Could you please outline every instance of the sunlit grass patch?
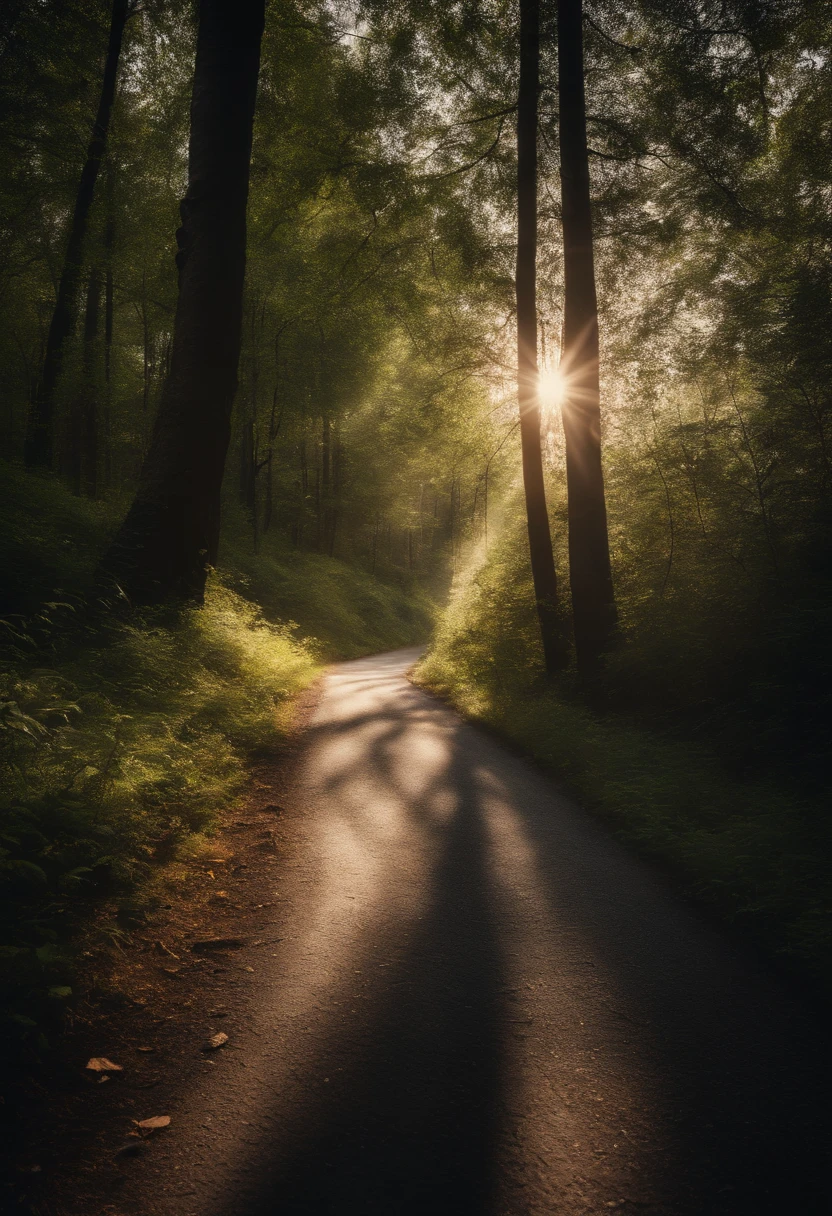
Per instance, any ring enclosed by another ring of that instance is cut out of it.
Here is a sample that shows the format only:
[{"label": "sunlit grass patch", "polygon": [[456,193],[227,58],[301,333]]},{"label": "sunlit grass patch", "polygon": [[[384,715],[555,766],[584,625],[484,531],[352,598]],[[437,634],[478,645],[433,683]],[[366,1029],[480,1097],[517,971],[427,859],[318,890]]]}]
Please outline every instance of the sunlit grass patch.
[{"label": "sunlit grass patch", "polygon": [[316,658],[289,627],[268,623],[257,608],[213,577],[204,609],[186,611],[174,621],[147,617],[112,624],[86,644],[59,649],[51,666],[9,664],[0,675],[0,700],[5,708],[0,729],[0,908],[5,929],[0,965],[11,1017],[19,1027],[40,1019],[40,1006],[67,971],[62,948],[93,904],[112,904],[113,910],[195,834],[210,832],[218,811],[233,804],[246,784],[248,756],[255,747],[280,741],[292,696],[312,680],[319,669]]}]

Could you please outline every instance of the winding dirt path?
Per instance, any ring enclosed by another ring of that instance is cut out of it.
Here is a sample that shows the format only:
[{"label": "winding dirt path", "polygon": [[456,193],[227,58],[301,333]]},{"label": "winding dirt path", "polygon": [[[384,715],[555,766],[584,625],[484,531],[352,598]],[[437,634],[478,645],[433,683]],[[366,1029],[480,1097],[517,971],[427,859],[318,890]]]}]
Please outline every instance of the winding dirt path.
[{"label": "winding dirt path", "polygon": [[179,1096],[172,1129],[124,1185],[116,1210],[151,1216],[483,1216],[620,1212],[672,1216],[808,1216],[830,1212],[829,1079],[821,1030],[779,984],[676,899],[662,881],[557,792],[545,777],[405,679],[416,652],[402,651],[341,665],[328,675],[282,823],[284,856],[270,952],[257,954],[258,1001],[227,1047]]}]

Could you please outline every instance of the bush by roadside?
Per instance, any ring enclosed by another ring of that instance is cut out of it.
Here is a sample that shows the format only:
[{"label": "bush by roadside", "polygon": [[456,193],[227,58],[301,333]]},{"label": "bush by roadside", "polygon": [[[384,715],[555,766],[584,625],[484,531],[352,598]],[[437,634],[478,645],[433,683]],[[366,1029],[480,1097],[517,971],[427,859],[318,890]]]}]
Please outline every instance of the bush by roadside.
[{"label": "bush by roadside", "polygon": [[533,596],[522,549],[511,537],[493,550],[487,562],[459,584],[427,654],[415,673],[417,681],[451,701],[464,715],[493,727],[547,767],[583,805],[604,817],[617,833],[648,855],[671,867],[685,890],[746,931],[825,990],[832,991],[832,829],[826,805],[812,783],[801,789],[773,769],[748,779],[731,769],[705,736],[697,741],[677,731],[661,733],[653,723],[623,712],[597,712],[586,705],[568,674],[555,688],[543,682]]}]

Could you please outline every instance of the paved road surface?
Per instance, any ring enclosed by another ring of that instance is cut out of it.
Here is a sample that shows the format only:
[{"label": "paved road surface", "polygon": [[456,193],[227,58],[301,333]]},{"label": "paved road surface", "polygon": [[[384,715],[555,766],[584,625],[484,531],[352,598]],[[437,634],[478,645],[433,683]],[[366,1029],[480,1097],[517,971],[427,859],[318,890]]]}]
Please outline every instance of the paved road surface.
[{"label": "paved road surface", "polygon": [[828,1073],[819,1029],[770,976],[678,901],[659,878],[559,794],[547,779],[404,678],[417,652],[401,651],[337,666],[328,677],[283,825],[285,851],[272,957],[257,956],[263,1000],[214,1069],[205,1068],[172,1112],[175,1127],[124,1192],[124,1208],[147,1216],[578,1216],[614,1211],[661,1216],[806,1216],[832,1212]]}]

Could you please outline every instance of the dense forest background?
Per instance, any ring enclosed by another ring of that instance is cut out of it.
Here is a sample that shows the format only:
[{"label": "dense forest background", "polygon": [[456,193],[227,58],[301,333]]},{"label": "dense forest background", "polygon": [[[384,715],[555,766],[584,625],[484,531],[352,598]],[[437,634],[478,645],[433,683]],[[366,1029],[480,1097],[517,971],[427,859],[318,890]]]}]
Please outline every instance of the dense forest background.
[{"label": "dense forest background", "polygon": [[[572,661],[565,459],[558,366],[564,320],[555,7],[541,6],[537,292],[543,457],[559,593],[558,624],[570,662],[554,682],[545,678],[521,487],[515,320],[519,7],[499,2],[342,5],[270,0],[263,39],[251,166],[241,355],[224,483],[219,554],[203,608],[138,608],[104,593],[95,572],[134,496],[170,365],[177,296],[176,233],[186,181],[196,19],[190,3],[127,3],[111,106],[81,240],[72,245],[84,161],[99,110],[118,0],[14,0],[0,15],[0,425],[4,488],[0,522],[2,895],[9,925],[2,948],[10,1022],[33,1050],[72,997],[72,959],[79,937],[102,951],[128,931],[154,867],[188,844],[243,787],[247,755],[284,727],[290,698],[328,660],[435,637],[418,678],[518,739],[641,846],[671,863],[695,890],[824,982],[832,975],[831,837],[826,806],[832,653],[832,214],[832,15],[826,3],[654,0],[622,7],[595,0],[584,9],[587,122],[600,326],[603,451],[618,635],[590,687]],[[49,454],[32,439],[51,366]],[[63,297],[67,321],[60,362],[50,364],[50,327]]]}]

